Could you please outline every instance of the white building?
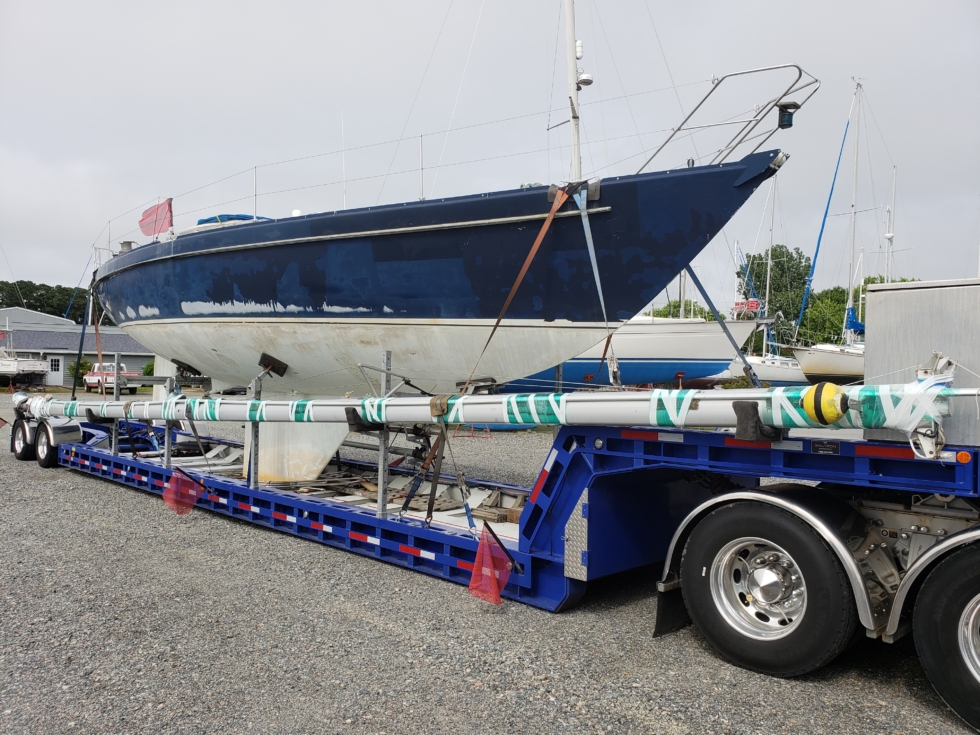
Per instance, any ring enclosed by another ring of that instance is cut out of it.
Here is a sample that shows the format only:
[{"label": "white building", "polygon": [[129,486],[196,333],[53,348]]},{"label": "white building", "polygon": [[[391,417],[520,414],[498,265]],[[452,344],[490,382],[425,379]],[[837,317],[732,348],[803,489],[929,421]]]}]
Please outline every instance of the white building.
[{"label": "white building", "polygon": [[[20,357],[47,361],[49,369],[46,384],[71,387],[72,378],[66,367],[76,360],[82,327],[71,320],[18,307],[9,307],[0,309],[0,346]],[[99,327],[97,339],[94,327],[90,325],[86,328],[83,357],[94,364],[99,361],[99,346],[104,362],[112,362],[116,353],[121,354],[121,361],[130,370],[140,370],[154,358],[152,353],[117,327],[104,325]]]}]

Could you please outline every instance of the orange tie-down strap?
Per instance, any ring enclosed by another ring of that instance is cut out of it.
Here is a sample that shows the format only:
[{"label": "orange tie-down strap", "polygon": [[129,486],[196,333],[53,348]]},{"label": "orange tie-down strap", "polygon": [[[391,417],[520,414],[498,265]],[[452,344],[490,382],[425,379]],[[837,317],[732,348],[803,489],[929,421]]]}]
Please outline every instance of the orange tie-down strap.
[{"label": "orange tie-down strap", "polygon": [[528,270],[557,212],[570,196],[564,189],[558,189],[552,207],[543,224],[508,295],[491,332],[461,392],[465,393],[481,360],[496,332]]}]

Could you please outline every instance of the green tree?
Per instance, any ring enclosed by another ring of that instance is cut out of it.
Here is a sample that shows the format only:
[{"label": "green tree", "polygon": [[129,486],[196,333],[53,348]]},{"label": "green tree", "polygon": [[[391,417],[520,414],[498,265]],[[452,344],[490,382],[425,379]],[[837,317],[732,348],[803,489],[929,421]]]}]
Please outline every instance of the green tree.
[{"label": "green tree", "polygon": [[72,287],[34,283],[30,281],[21,280],[14,282],[0,281],[0,308],[7,307],[21,306],[34,311],[61,317],[68,311],[67,317],[79,324],[85,317],[86,292],[83,288],[77,291]]},{"label": "green tree", "polygon": [[[811,265],[811,259],[798,248],[791,249],[781,244],[773,244],[772,249],[772,266],[770,280],[770,296],[766,315],[772,317],[781,313],[784,321],[793,323],[798,315]],[[765,300],[767,273],[769,262],[769,250],[747,258],[747,269],[741,269],[735,274],[741,279],[748,274],[743,283],[742,297],[746,299],[753,298],[753,290],[760,300]]]},{"label": "green tree", "polygon": [[76,368],[78,371],[78,375],[79,379],[93,369],[93,364],[83,357],[78,365],[74,362],[70,363],[67,367],[68,374],[74,378],[76,374]]},{"label": "green tree", "polygon": [[[680,300],[669,300],[667,304],[661,307],[656,308],[651,311],[644,312],[644,316],[651,316],[661,318],[675,318],[679,317],[680,311]],[[685,318],[702,318],[708,321],[715,321],[714,315],[708,308],[703,306],[688,299],[685,299]]]},{"label": "green tree", "polygon": [[143,376],[154,376],[154,361],[150,361],[150,362],[146,364],[143,368],[142,372]]},{"label": "green tree", "polygon": [[798,333],[798,339],[803,342],[812,343],[838,342],[842,334],[847,297],[847,290],[841,286],[836,286],[825,290],[811,293],[803,320]]}]

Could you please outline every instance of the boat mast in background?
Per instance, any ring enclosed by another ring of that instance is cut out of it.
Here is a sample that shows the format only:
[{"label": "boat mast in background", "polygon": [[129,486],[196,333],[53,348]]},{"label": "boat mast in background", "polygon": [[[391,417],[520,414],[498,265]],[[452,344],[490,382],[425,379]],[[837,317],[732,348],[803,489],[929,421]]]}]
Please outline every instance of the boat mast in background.
[{"label": "boat mast in background", "polygon": [[[848,289],[843,332],[844,345],[851,346],[855,340],[855,331],[849,327],[849,323],[854,319],[854,293],[856,230],[856,202],[858,183],[859,144],[859,133],[854,136],[854,163],[852,193],[850,216],[850,256],[848,282]],[[856,103],[855,116],[855,130],[860,132],[861,96],[862,84],[855,80],[856,85],[855,96]]]},{"label": "boat mast in background", "polygon": [[892,259],[894,251],[893,247],[894,233],[894,217],[897,182],[897,166],[893,166],[893,175],[891,205],[887,210],[886,232],[884,236],[886,241],[885,250],[885,283],[892,283]]}]

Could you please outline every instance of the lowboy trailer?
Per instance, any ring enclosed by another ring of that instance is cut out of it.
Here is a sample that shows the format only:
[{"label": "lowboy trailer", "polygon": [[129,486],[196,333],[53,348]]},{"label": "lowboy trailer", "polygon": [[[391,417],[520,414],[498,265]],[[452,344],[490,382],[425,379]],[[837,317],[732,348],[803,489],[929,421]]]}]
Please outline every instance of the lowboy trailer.
[{"label": "lowboy trailer", "polygon": [[[610,424],[578,424],[574,417],[601,414],[602,397],[467,396],[453,418],[453,399],[398,399],[311,402],[207,401],[175,397],[161,403],[67,402],[17,395],[11,449],[20,460],[35,457],[43,467],[61,466],[154,493],[162,493],[177,466],[204,484],[196,506],[463,584],[470,582],[478,545],[469,510],[436,512],[432,522],[387,502],[409,486],[418,471],[395,466],[380,472],[377,508],[348,487],[375,487],[364,479],[371,466],[338,459],[325,473],[322,488],[256,484],[239,444],[198,436],[192,420],[280,421],[337,420],[344,412],[351,427],[372,432],[399,422],[406,427],[419,410],[430,419],[410,432],[430,449],[429,436],[447,437],[446,425],[478,417],[498,423],[562,423],[533,488],[472,480],[439,485],[438,465],[427,475],[434,494],[503,493],[520,512],[515,522],[493,523],[515,566],[501,595],[554,612],[575,605],[591,580],[642,566],[661,564],[656,625],[657,636],[693,622],[707,641],[731,663],[776,677],[798,676],[826,665],[861,635],[892,642],[911,632],[926,673],[944,700],[970,725],[980,726],[980,448],[942,445],[942,396],[957,396],[941,381],[893,391],[821,388],[781,390],[777,401],[763,391],[657,391],[614,398]],[[792,429],[771,427],[787,420],[780,405],[823,419],[815,423],[860,426],[884,407],[888,425],[921,435],[911,445],[843,438],[829,430],[814,430],[804,415]],[[733,430],[694,430],[697,410],[725,422],[718,392],[732,395]],[[640,412],[632,402],[645,399],[649,405]],[[348,489],[336,491],[341,474]]]}]

